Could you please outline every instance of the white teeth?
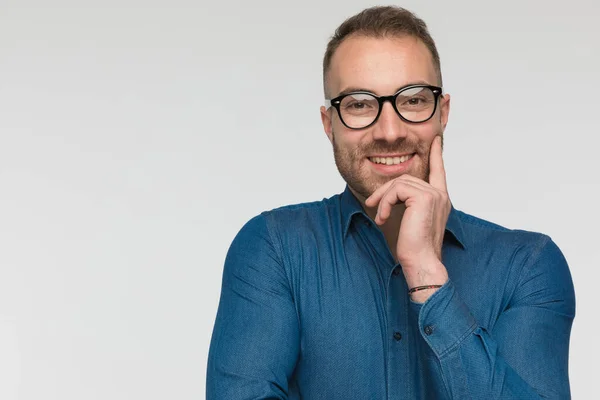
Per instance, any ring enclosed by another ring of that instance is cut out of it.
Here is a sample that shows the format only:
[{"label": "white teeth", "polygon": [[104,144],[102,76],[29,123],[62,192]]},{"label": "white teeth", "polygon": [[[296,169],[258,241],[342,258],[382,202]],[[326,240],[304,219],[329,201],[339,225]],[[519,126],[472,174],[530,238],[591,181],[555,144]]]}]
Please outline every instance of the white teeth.
[{"label": "white teeth", "polygon": [[412,155],[407,155],[400,157],[371,157],[369,158],[372,162],[380,164],[392,165],[396,165],[404,162],[411,158],[414,155],[410,154]]}]

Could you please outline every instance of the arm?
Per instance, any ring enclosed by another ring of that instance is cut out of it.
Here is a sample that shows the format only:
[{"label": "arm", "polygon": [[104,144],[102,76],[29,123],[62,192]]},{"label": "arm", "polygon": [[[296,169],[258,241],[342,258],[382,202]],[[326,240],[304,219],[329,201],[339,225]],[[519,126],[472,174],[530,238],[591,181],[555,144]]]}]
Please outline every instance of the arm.
[{"label": "arm", "polygon": [[437,357],[449,396],[454,399],[570,399],[568,372],[568,351],[570,331],[575,312],[575,299],[572,281],[566,260],[555,243],[545,235],[545,242],[537,257],[533,256],[528,265],[523,266],[520,281],[509,303],[489,332],[479,326],[450,281],[437,291],[422,305],[413,304],[414,307],[421,307],[419,314],[419,331]]},{"label": "arm", "polygon": [[221,296],[209,352],[206,393],[208,400],[265,399],[287,399],[288,381],[293,371],[299,353],[299,339],[297,315],[280,257],[268,230],[264,215],[259,215],[248,222],[237,235],[229,248],[224,267]]},{"label": "arm", "polygon": [[573,285],[566,261],[557,246],[546,235],[542,244],[522,269],[520,280],[509,302],[489,332],[479,325],[455,289],[441,260],[442,244],[451,205],[448,194],[440,139],[437,135],[431,144],[429,183],[408,174],[404,174],[381,185],[364,201],[371,216],[376,206],[375,222],[379,225],[385,224],[392,212],[392,207],[401,202],[404,206],[396,247],[396,253],[409,288],[425,285],[443,285],[437,290],[424,290],[412,294],[413,305],[419,314],[419,332],[437,358],[448,394],[455,399],[517,399],[521,400],[547,398],[561,399],[570,398],[568,375],[568,350],[570,331],[575,312],[575,301]]}]

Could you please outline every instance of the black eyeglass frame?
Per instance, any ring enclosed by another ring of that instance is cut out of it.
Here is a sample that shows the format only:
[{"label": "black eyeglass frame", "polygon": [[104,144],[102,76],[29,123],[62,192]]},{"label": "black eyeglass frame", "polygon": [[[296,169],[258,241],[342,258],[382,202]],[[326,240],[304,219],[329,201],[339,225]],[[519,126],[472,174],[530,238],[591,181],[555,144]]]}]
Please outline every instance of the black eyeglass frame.
[{"label": "black eyeglass frame", "polygon": [[[412,124],[416,124],[423,123],[431,119],[436,112],[439,98],[443,91],[442,87],[420,84],[415,84],[404,87],[394,94],[387,96],[378,96],[370,92],[360,91],[343,94],[330,100],[326,99],[325,104],[326,110],[333,106],[336,110],[341,121],[347,128],[355,130],[365,129],[376,123],[382,111],[383,107],[385,101],[390,101],[394,110],[401,119],[406,122]],[[374,97],[378,102],[379,107],[378,112],[374,120],[370,124],[360,128],[356,128],[348,126],[341,115],[340,104],[345,97],[357,94],[367,94]],[[431,114],[428,118],[421,121],[411,121],[402,116],[397,107],[396,102],[397,97],[403,92],[415,88],[428,88],[434,93],[434,108]]]}]

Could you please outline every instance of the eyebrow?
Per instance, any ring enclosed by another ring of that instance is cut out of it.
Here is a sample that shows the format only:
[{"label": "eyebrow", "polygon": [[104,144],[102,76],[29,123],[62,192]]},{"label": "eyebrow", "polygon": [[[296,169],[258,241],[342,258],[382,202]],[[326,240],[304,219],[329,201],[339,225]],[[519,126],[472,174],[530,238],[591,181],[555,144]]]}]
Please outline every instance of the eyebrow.
[{"label": "eyebrow", "polygon": [[[353,86],[346,88],[338,93],[338,95],[333,97],[338,97],[349,93],[358,92],[366,92],[378,95],[377,93],[369,89]],[[432,85],[428,82],[423,80],[418,80],[402,86],[398,88],[393,92],[396,93],[402,89],[413,85]]]}]

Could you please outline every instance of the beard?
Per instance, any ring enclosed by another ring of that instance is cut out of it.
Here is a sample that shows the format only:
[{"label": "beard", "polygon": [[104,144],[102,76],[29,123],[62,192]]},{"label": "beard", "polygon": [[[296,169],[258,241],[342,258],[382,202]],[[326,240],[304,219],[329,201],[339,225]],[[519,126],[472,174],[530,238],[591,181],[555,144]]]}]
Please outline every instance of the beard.
[{"label": "beard", "polygon": [[[366,199],[378,188],[387,182],[396,178],[396,176],[384,176],[376,174],[367,163],[371,162],[365,157],[369,154],[390,153],[414,153],[411,167],[406,173],[411,175],[424,181],[429,182],[430,167],[429,166],[429,158],[431,143],[409,139],[402,139],[392,143],[385,141],[374,141],[364,145],[360,145],[354,148],[343,148],[335,141],[336,133],[332,132],[333,140],[332,140],[335,163],[340,174],[349,186],[357,193]],[[443,135],[442,137],[442,149],[443,147]]]}]

